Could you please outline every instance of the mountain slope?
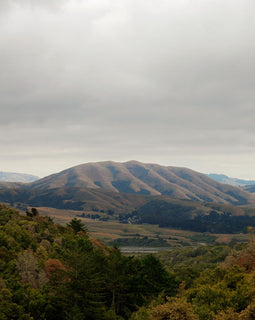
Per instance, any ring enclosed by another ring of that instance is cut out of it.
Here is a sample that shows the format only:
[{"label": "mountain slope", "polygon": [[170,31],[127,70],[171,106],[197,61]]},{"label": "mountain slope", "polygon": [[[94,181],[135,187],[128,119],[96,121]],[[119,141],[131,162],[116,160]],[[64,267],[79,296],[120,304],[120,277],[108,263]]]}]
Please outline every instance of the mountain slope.
[{"label": "mountain slope", "polygon": [[[184,215],[187,207],[192,207],[195,215],[200,214],[208,214],[212,210],[217,210],[221,212],[230,212],[234,215],[244,215],[245,212],[249,212],[253,214],[254,209],[247,207],[242,207],[225,204],[219,204],[193,201],[173,198],[169,196],[157,195],[158,196],[132,194],[124,193],[119,193],[98,189],[71,187],[66,187],[54,189],[31,189],[24,186],[17,187],[12,189],[8,188],[8,189],[0,186],[0,201],[14,205],[14,206],[26,208],[27,206],[44,207],[49,207],[61,209],[79,210],[99,212],[107,212],[108,210],[112,210],[116,213],[126,214],[135,210],[148,203],[155,201],[167,202],[173,205],[182,206]],[[162,209],[160,205],[159,205],[156,210]]]},{"label": "mountain slope", "polygon": [[35,181],[39,179],[39,177],[32,175],[19,173],[9,172],[4,172],[0,171],[0,182],[18,182],[27,183]]},{"label": "mountain slope", "polygon": [[5,188],[0,186],[0,202],[9,203],[13,205],[31,206],[40,207],[50,207],[62,209],[85,210],[94,211],[107,210],[112,209],[119,212],[125,212],[134,210],[136,206],[140,206],[149,200],[145,196],[130,194],[119,194],[115,192],[111,192],[100,189],[95,189],[72,187],[66,187],[54,189],[35,189],[27,188],[26,186],[13,188]]},{"label": "mountain slope", "polygon": [[[160,227],[164,227],[201,232],[224,233],[247,233],[247,226],[255,227],[255,209],[248,207],[242,207],[230,205],[183,200],[160,195],[161,196],[153,196],[111,192],[100,189],[94,189],[71,187],[52,189],[30,189],[23,186],[15,189],[8,189],[0,188],[0,200],[24,211],[30,206],[35,207],[47,214],[52,215],[52,207],[63,210],[60,216],[70,216],[70,212],[74,210],[80,211],[79,217],[94,219],[99,219],[102,221],[112,221],[130,224],[155,224]],[[107,224],[100,227],[108,228]]]},{"label": "mountain slope", "polygon": [[211,179],[205,175],[189,169],[176,167],[162,166],[155,164],[146,164],[135,161],[120,163],[109,161],[104,162],[90,163],[80,165],[49,176],[29,184],[29,188],[50,189],[69,187],[75,187],[95,189],[102,189],[115,192],[124,193],[130,193],[148,195],[168,195],[175,198],[200,201],[224,203],[229,203],[239,205],[254,203],[254,197],[246,191],[229,185],[225,185]]}]

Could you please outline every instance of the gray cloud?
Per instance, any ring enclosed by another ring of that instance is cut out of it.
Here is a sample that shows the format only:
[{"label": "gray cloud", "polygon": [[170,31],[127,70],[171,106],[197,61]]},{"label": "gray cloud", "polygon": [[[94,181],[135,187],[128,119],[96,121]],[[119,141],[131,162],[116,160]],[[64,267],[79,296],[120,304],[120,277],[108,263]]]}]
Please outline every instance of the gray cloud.
[{"label": "gray cloud", "polygon": [[184,0],[175,1],[115,0],[13,1],[0,2],[0,113],[0,144],[2,152],[1,170],[30,172],[43,175],[83,162],[111,159],[117,161],[133,159],[170,165],[188,166],[200,171],[220,171],[235,176],[255,178],[255,169],[251,160],[254,155],[255,81],[254,59],[255,49],[254,36],[255,24],[253,14],[255,7],[254,1]]}]

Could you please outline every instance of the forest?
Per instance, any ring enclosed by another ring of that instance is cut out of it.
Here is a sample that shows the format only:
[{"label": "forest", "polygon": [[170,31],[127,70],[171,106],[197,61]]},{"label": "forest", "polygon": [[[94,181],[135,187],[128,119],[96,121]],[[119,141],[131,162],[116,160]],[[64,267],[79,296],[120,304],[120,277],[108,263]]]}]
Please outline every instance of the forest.
[{"label": "forest", "polygon": [[152,200],[131,213],[129,216],[138,223],[158,224],[161,227],[168,227],[199,232],[222,233],[247,233],[247,227],[250,226],[255,227],[255,215],[233,215],[232,212],[222,210],[218,211],[214,210],[210,210],[209,214],[204,214],[204,212],[198,212],[194,206],[184,206],[160,200]]},{"label": "forest", "polygon": [[29,320],[85,320],[168,320],[214,320],[235,319],[243,320],[254,319],[255,309],[255,245],[253,239],[253,227],[250,228],[250,242],[232,245],[211,245],[194,248],[190,247],[164,252],[157,255],[125,256],[117,246],[107,247],[98,240],[90,237],[89,231],[80,219],[74,218],[65,226],[55,224],[51,218],[42,216],[34,207],[22,216],[15,210],[0,204],[0,319]]}]

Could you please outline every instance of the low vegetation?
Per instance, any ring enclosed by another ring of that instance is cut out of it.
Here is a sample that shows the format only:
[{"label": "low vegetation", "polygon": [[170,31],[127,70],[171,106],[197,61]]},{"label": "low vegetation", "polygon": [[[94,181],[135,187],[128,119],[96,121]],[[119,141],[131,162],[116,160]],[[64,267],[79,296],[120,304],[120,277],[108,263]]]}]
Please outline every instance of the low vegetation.
[{"label": "low vegetation", "polygon": [[117,244],[119,246],[128,246],[147,247],[167,247],[169,246],[167,241],[158,236],[159,237],[153,238],[149,238],[147,236],[143,237],[134,237],[118,238],[108,244],[113,245]]}]

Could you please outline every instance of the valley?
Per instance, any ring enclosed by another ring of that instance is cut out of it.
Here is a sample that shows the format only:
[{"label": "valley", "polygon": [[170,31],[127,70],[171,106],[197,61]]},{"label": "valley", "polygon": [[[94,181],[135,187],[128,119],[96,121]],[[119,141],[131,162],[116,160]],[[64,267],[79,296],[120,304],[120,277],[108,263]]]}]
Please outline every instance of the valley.
[{"label": "valley", "polygon": [[[111,217],[108,221],[102,221],[97,218],[91,219],[82,217],[83,211],[67,210],[43,207],[39,207],[38,210],[42,215],[52,217],[56,223],[60,223],[62,226],[66,224],[75,217],[81,220],[88,227],[89,233],[93,238],[96,238],[108,245],[118,244],[121,247],[133,247],[158,248],[153,251],[160,251],[166,249],[171,249],[192,246],[206,245],[216,243],[228,244],[232,243],[247,242],[249,239],[249,234],[245,233],[230,234],[217,234],[205,233],[169,228],[161,228],[157,225],[145,224],[124,224]],[[106,216],[100,212],[98,215],[101,217]],[[96,212],[90,212],[92,216]]]},{"label": "valley", "polygon": [[83,164],[49,176],[31,183],[4,182],[0,184],[0,201],[25,213],[27,208],[36,207],[41,214],[52,217],[56,223],[65,224],[76,217],[86,224],[92,236],[99,239],[107,245],[117,244],[121,247],[162,248],[173,248],[202,245],[217,243],[236,243],[248,240],[247,227],[255,227],[255,195],[249,192],[236,187],[219,183],[200,173],[185,168],[169,167],[132,161],[121,163],[108,161],[104,162]]},{"label": "valley", "polygon": [[[6,205],[0,205],[0,251],[3,263],[0,269],[3,290],[10,295],[2,297],[3,304],[0,308],[0,317],[4,318],[7,309],[13,312],[19,307],[19,316],[25,316],[29,319],[56,319],[56,309],[58,319],[90,319],[95,319],[150,320],[164,310],[160,319],[166,319],[165,314],[177,315],[177,319],[194,319],[199,320],[246,319],[241,316],[249,311],[253,306],[254,293],[252,280],[254,266],[255,194],[233,186],[221,184],[199,173],[182,168],[161,168],[157,166],[132,162],[124,165],[129,167],[129,174],[122,175],[122,164],[109,166],[109,162],[85,166],[86,170],[77,175],[77,168],[71,168],[58,174],[30,183],[6,182],[0,183],[0,201]],[[111,173],[109,179],[98,175],[98,167],[106,169],[105,174]],[[165,178],[155,178],[155,167],[158,172],[164,172]],[[175,183],[168,181],[169,177],[175,171]],[[97,183],[90,185],[92,171]],[[130,181],[131,168],[135,179]],[[25,295],[30,303],[20,297]]]}]

